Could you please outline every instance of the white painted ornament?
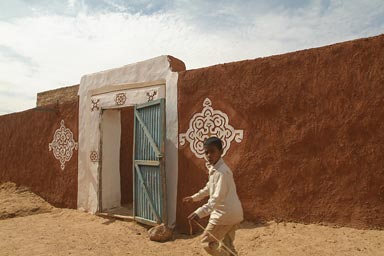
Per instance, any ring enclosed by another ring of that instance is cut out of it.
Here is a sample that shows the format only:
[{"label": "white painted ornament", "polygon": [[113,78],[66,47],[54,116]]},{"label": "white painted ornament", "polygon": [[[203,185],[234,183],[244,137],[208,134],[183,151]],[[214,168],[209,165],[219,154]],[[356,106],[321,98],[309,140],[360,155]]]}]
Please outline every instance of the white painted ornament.
[{"label": "white painted ornament", "polygon": [[203,145],[205,140],[212,136],[215,136],[221,139],[223,144],[223,157],[229,149],[232,141],[234,140],[238,143],[242,142],[243,136],[243,130],[235,130],[234,127],[229,124],[229,120],[228,115],[219,110],[214,110],[212,107],[212,103],[210,99],[206,98],[203,104],[203,110],[199,113],[195,114],[190,121],[189,128],[186,133],[179,134],[179,141],[180,145],[184,145],[187,140],[190,144],[190,148],[197,158],[204,158],[204,147]]},{"label": "white painted ornament", "polygon": [[65,127],[64,122],[64,120],[61,120],[61,123],[60,128],[55,131],[52,142],[50,143],[49,144],[49,151],[53,150],[54,157],[59,160],[61,165],[60,166],[63,171],[65,168],[65,163],[69,161],[72,157],[74,149],[78,149],[78,143],[74,141],[73,134],[71,130]]}]

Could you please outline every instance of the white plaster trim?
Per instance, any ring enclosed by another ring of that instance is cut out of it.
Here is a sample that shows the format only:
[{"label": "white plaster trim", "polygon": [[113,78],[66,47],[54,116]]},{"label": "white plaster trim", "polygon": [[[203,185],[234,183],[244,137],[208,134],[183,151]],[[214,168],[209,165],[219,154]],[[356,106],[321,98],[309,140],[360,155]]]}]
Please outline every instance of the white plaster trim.
[{"label": "white plaster trim", "polygon": [[[166,98],[166,139],[165,148],[167,191],[168,227],[174,227],[176,219],[176,206],[177,186],[178,164],[178,130],[177,107],[177,87],[178,73],[171,71],[169,61],[167,56],[161,56],[148,60],[128,65],[118,68],[83,76],[80,83],[79,93],[79,135],[78,192],[78,208],[94,213],[98,211],[99,175],[98,169],[101,164],[100,147],[100,132],[101,110],[106,109],[116,108],[148,102],[148,92],[151,96],[156,89],[156,95],[153,95],[153,99],[162,98]],[[126,93],[126,99],[124,104],[117,106],[114,97],[117,93]],[[92,154],[94,162],[90,156],[93,151],[97,153]]]},{"label": "white plaster trim", "polygon": [[184,145],[187,140],[190,144],[190,150],[194,153],[197,158],[204,158],[204,147],[203,145],[205,140],[212,136],[215,136],[221,139],[223,144],[223,157],[229,149],[232,141],[234,140],[239,143],[243,140],[243,130],[235,130],[229,123],[229,119],[227,115],[223,112],[219,110],[214,110],[212,107],[212,103],[210,99],[206,98],[203,104],[203,110],[199,113],[194,114],[194,115],[190,121],[189,128],[187,132],[179,135],[179,139],[180,145]]},{"label": "white plaster trim", "polygon": [[[134,88],[108,92],[106,91],[102,94],[98,94],[91,97],[89,107],[93,115],[97,114],[99,110],[103,109],[107,109],[120,108],[148,102],[149,100],[148,94],[154,94],[155,91],[156,94],[152,96],[153,100],[160,98],[166,98],[165,84],[161,84],[155,86]],[[119,94],[120,99],[116,99]]]},{"label": "white plaster trim", "polygon": [[116,91],[120,91],[132,89],[142,88],[146,87],[150,87],[158,85],[165,85],[166,81],[163,79],[159,79],[161,80],[147,82],[135,83],[124,84],[112,85],[108,85],[101,88],[96,89],[92,90],[89,91],[90,94],[93,95],[103,94]]}]

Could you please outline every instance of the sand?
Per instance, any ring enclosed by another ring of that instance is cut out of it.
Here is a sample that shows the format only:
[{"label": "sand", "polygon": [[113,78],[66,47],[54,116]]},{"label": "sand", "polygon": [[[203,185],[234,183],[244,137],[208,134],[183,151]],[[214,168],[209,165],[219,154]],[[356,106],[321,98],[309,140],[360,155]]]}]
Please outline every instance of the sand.
[{"label": "sand", "polygon": [[[13,183],[6,183],[0,186],[0,255],[160,255],[205,255],[199,247],[199,237],[179,234],[174,234],[174,240],[164,243],[160,243],[149,241],[146,227],[130,222],[107,219],[76,210],[55,208],[25,188],[17,188]],[[257,225],[253,223],[244,222],[238,231],[235,243],[240,255],[295,255],[299,256],[310,255],[357,255],[384,255],[384,231],[374,230],[361,230],[343,227],[339,228],[323,226],[313,224],[309,225],[294,223],[281,223],[271,222]]]}]

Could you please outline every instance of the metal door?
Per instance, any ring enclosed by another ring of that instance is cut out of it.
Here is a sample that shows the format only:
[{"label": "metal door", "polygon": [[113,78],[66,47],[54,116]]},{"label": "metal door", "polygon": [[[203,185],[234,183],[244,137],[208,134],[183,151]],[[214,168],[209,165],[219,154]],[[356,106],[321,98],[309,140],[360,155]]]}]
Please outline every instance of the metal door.
[{"label": "metal door", "polygon": [[167,224],[166,211],[166,188],[165,169],[164,154],[165,132],[165,99],[160,99],[143,104],[135,106],[134,117],[135,122],[134,141],[134,159],[133,163],[134,191],[134,199],[133,208],[135,220],[145,224],[154,225],[161,223]]}]

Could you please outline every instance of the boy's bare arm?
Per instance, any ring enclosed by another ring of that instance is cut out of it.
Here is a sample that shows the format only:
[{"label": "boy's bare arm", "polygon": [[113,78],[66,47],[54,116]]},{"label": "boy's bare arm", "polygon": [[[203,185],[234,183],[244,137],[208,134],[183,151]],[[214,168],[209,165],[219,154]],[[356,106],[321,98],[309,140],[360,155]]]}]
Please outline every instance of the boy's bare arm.
[{"label": "boy's bare arm", "polygon": [[191,196],[191,197],[194,202],[199,201],[200,201],[206,197],[209,196],[209,182],[207,182],[207,183],[204,188],[203,188],[200,190],[195,194]]},{"label": "boy's bare arm", "polygon": [[191,196],[184,197],[182,200],[183,203],[190,203],[195,201],[199,201],[203,199],[209,195],[208,181],[206,185],[206,186],[200,190],[195,194]]},{"label": "boy's bare arm", "polygon": [[189,203],[193,202],[193,198],[190,196],[186,196],[188,197],[184,197],[182,200],[183,203]]}]

